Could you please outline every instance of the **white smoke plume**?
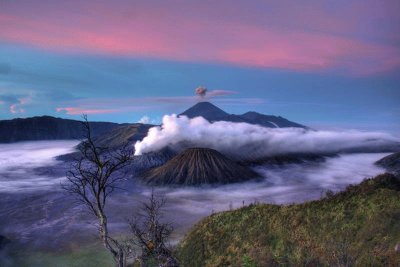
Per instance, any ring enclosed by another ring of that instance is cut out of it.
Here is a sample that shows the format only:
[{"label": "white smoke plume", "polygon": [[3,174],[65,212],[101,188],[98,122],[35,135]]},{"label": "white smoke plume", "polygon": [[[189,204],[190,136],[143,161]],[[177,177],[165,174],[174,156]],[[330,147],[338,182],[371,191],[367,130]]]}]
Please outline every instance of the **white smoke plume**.
[{"label": "white smoke plume", "polygon": [[235,123],[222,121],[211,123],[201,117],[190,119],[184,116],[174,115],[164,115],[162,127],[152,127],[145,138],[135,144],[135,154],[140,155],[148,152],[157,151],[168,146],[178,151],[188,147],[205,147],[215,149],[227,155],[240,159],[251,159],[291,153],[309,153],[328,154],[342,152],[383,152],[399,149],[400,139],[385,133],[379,132],[343,131],[339,132],[333,131],[317,131],[298,128],[267,128],[245,123]]},{"label": "white smoke plume", "polygon": [[224,96],[237,94],[237,91],[227,90],[220,89],[212,90],[208,90],[206,87],[200,86],[195,89],[195,93],[201,100]]},{"label": "white smoke plume", "polygon": [[139,123],[145,124],[149,124],[150,122],[150,118],[146,115],[141,118],[140,119],[138,122]]}]

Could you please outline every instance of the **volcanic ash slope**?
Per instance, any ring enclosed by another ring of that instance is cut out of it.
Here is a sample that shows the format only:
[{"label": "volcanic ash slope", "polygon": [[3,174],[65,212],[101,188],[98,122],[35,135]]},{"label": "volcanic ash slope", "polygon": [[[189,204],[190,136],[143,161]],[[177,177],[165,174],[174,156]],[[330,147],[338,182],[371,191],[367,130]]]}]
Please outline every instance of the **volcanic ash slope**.
[{"label": "volcanic ash slope", "polygon": [[179,154],[170,160],[166,164],[148,171],[144,175],[145,181],[150,184],[161,185],[190,185],[213,184],[222,184],[233,183],[247,180],[258,177],[258,174],[247,167],[233,161],[229,159],[217,151],[212,149],[204,148],[189,148]]}]

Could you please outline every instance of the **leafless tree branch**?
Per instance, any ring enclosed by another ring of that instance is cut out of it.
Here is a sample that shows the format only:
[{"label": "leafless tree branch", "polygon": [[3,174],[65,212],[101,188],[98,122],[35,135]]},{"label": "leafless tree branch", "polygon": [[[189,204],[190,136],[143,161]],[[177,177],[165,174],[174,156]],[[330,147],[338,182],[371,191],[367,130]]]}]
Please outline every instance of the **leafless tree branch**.
[{"label": "leafless tree branch", "polygon": [[156,198],[153,189],[149,201],[145,203],[144,202],[140,211],[129,223],[131,231],[133,235],[133,243],[141,249],[141,259],[142,265],[146,266],[146,262],[150,260],[155,260],[159,266],[168,267],[179,266],[178,262],[173,256],[171,251],[167,247],[166,243],[172,232],[173,228],[171,224],[162,222],[163,209],[166,202],[164,198]]},{"label": "leafless tree branch", "polygon": [[67,172],[67,177],[68,183],[63,185],[63,188],[69,193],[76,196],[78,201],[84,204],[93,215],[98,219],[99,227],[99,233],[104,246],[112,255],[118,267],[122,267],[126,266],[126,256],[131,250],[129,246],[111,237],[108,231],[108,223],[105,208],[108,197],[118,188],[117,185],[120,180],[125,179],[117,172],[128,165],[133,160],[133,151],[125,148],[115,151],[106,147],[98,147],[95,143],[87,116],[83,114],[83,126],[85,130],[85,138],[78,147],[81,157],[74,162],[70,171]]}]

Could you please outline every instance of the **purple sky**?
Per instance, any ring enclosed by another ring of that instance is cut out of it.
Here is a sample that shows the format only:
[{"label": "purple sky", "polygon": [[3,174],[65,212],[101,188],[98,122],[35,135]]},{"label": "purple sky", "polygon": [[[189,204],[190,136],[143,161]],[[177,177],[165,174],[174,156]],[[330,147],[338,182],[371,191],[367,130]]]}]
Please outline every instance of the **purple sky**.
[{"label": "purple sky", "polygon": [[[191,97],[196,86],[203,85],[212,90],[235,91],[229,94],[221,94],[212,98],[230,112],[253,110],[269,113],[275,112],[311,124],[330,122],[334,124],[346,123],[375,124],[391,127],[399,122],[396,118],[400,113],[393,98],[399,97],[400,43],[400,2],[388,0],[338,1],[210,1],[132,1],[125,0],[67,1],[1,0],[0,8],[0,119],[45,114],[72,117],[84,112],[93,114],[94,118],[118,121],[136,120],[145,114],[157,120],[164,113],[173,111],[178,112],[196,100]],[[337,114],[332,114],[330,104],[343,106]],[[376,116],[371,120],[371,115],[360,116],[368,111],[364,105],[370,105],[370,111]],[[312,103],[307,113],[305,103]],[[353,101],[339,99],[359,97]]]}]

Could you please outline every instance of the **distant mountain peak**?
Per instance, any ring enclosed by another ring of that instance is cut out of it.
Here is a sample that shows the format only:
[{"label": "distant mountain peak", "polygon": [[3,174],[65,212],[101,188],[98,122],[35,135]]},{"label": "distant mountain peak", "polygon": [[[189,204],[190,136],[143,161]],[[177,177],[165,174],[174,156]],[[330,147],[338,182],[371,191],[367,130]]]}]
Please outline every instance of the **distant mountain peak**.
[{"label": "distant mountain peak", "polygon": [[227,113],[218,107],[211,103],[207,101],[203,101],[196,103],[196,104],[184,112],[184,113],[190,111],[213,111],[220,112],[224,114],[228,114]]},{"label": "distant mountain peak", "polygon": [[241,115],[230,114],[224,111],[210,102],[205,101],[203,102],[199,102],[185,111],[178,115],[183,115],[192,118],[200,116],[211,122],[220,121],[239,122],[243,122],[262,126],[271,128],[292,127],[307,128],[306,126],[290,121],[280,116],[266,115],[253,111],[247,112]]},{"label": "distant mountain peak", "polygon": [[214,121],[221,120],[226,117],[230,115],[224,111],[210,102],[205,101],[203,102],[199,102],[185,111],[178,115],[183,115],[192,118],[196,117],[201,116],[210,121]]}]

